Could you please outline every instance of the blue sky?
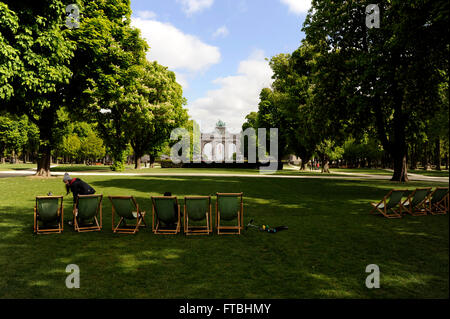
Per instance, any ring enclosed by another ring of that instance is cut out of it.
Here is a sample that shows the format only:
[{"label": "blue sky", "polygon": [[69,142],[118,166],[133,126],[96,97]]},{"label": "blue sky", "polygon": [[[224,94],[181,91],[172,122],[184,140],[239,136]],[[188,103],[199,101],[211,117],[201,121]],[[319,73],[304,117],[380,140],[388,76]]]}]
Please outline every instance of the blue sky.
[{"label": "blue sky", "polygon": [[178,82],[183,85],[184,96],[189,100],[187,106],[190,116],[201,124],[202,131],[211,131],[218,119],[225,121],[230,130],[235,132],[239,131],[247,113],[257,110],[258,98],[261,88],[270,86],[272,73],[265,58],[269,58],[279,53],[290,53],[298,47],[304,36],[301,28],[310,4],[310,0],[167,0],[163,1],[131,0],[131,7],[133,11],[132,24],[140,29],[150,46],[147,58],[158,62],[176,73]]}]

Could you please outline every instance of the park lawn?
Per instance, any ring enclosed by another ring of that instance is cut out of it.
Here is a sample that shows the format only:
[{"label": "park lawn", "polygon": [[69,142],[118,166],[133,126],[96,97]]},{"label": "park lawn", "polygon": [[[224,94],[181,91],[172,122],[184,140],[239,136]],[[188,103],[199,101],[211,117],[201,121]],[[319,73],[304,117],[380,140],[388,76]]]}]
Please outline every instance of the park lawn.
[{"label": "park lawn", "polygon": [[340,173],[352,173],[370,175],[385,175],[392,176],[394,172],[388,170],[372,168],[353,168],[349,169],[343,168],[334,168],[330,169],[331,172]]},{"label": "park lawn", "polygon": [[[371,168],[358,168],[346,169],[338,168],[330,169],[331,173],[355,173],[359,174],[380,175],[388,175],[392,176],[393,172],[392,170],[381,169]],[[449,171],[444,169],[440,170],[442,171],[432,170],[428,171],[426,170],[415,169],[417,170],[408,170],[408,173],[421,175],[425,176],[436,177],[449,177]]]},{"label": "park lawn", "polygon": [[[125,174],[154,174],[190,174],[194,173],[209,174],[251,175],[257,175],[261,173],[259,169],[255,169],[205,168],[200,169],[196,168],[163,168],[159,167],[151,168],[143,168],[139,170],[135,170],[133,165],[126,165],[125,170],[120,172],[111,171],[110,166],[104,165],[63,164],[59,164],[56,166],[51,168],[51,172],[80,172]],[[261,172],[264,174],[287,175],[292,175],[307,176],[314,175],[318,176],[322,175],[333,176],[340,176],[341,174],[333,172],[324,175],[320,170],[306,170],[302,171],[291,169],[290,170],[288,165],[284,165],[284,169],[272,172]],[[11,164],[0,164],[0,171],[5,170],[17,170],[36,169],[36,164],[26,163],[28,164]],[[349,172],[361,173],[359,171],[353,170],[346,170]]]},{"label": "park lawn", "polygon": [[25,170],[36,169],[37,165],[38,164],[28,163],[24,163],[14,164],[6,163],[4,164],[0,163],[0,171],[13,170]]},{"label": "park lawn", "polygon": [[418,174],[426,176],[437,177],[449,177],[449,171],[444,169],[440,171],[436,170],[426,171],[428,170],[409,170],[409,173]]},{"label": "park lawn", "polygon": [[[67,224],[62,234],[34,235],[32,231],[34,198],[50,191],[55,195],[65,195],[61,178],[16,177],[0,179],[0,298],[449,298],[449,233],[448,215],[416,217],[408,216],[398,220],[369,215],[370,202],[380,200],[390,188],[410,188],[429,186],[449,186],[443,183],[419,182],[404,184],[380,181],[325,179],[287,179],[232,177],[205,177],[83,176],[104,197],[103,206],[103,232],[77,234]],[[134,195],[142,208],[147,212],[146,223],[151,226],[151,195],[160,195],[169,190],[181,200],[185,195],[213,195],[217,192],[244,192],[244,219],[247,224],[251,219],[272,226],[287,225],[289,230],[274,234],[249,229],[240,236],[221,236],[215,235],[194,237],[153,235],[150,229],[143,229],[136,235],[113,234],[111,228],[111,206],[106,195]],[[80,266],[81,289],[69,289],[65,287],[66,267],[69,263]],[[365,288],[366,268],[368,264],[378,264],[381,274],[380,290]],[[65,221],[71,218],[72,195],[64,196]]]}]

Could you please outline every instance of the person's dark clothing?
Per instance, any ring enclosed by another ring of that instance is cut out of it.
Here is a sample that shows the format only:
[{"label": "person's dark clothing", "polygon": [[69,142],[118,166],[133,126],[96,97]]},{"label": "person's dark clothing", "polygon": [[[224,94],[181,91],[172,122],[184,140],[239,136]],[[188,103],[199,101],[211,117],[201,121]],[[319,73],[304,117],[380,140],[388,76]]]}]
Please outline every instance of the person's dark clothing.
[{"label": "person's dark clothing", "polygon": [[90,195],[95,193],[95,189],[94,189],[89,185],[85,182],[78,178],[73,178],[69,183],[69,187],[73,195],[73,201],[75,204],[78,197],[78,195]]}]

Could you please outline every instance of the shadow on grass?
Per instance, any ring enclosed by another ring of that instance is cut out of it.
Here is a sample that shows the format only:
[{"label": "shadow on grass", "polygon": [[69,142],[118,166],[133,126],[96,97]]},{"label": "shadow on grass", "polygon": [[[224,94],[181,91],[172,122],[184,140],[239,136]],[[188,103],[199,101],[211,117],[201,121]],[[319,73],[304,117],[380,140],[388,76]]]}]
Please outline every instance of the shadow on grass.
[{"label": "shadow on grass", "polygon": [[[281,180],[244,178],[160,177],[141,177],[125,178],[91,177],[89,183],[103,196],[103,232],[78,234],[65,225],[63,234],[32,235],[32,226],[34,198],[23,198],[14,206],[5,204],[0,199],[0,266],[4,270],[0,275],[0,297],[5,298],[236,298],[448,298],[448,216],[407,217],[397,220],[389,220],[368,214],[371,202],[381,199],[389,189],[400,186],[385,182],[321,180]],[[290,226],[288,230],[275,235],[250,229],[239,236],[206,236],[202,237],[158,236],[151,233],[151,195],[160,195],[169,190],[182,201],[184,195],[213,195],[217,192],[244,192],[244,222],[254,219],[261,224]],[[134,195],[142,208],[147,212],[146,221],[150,228],[143,229],[136,235],[112,234],[111,206],[107,195]],[[365,286],[365,266],[374,263],[380,266],[382,289],[369,290]],[[81,289],[67,289],[65,267],[72,262],[80,267]],[[71,219],[72,199],[69,195],[64,202],[65,221]],[[408,184],[408,188],[423,187],[425,183]]]},{"label": "shadow on grass", "polygon": [[53,172],[87,172],[85,171],[92,172],[110,172],[111,170],[109,166],[55,166],[57,167],[52,167],[51,170]]}]

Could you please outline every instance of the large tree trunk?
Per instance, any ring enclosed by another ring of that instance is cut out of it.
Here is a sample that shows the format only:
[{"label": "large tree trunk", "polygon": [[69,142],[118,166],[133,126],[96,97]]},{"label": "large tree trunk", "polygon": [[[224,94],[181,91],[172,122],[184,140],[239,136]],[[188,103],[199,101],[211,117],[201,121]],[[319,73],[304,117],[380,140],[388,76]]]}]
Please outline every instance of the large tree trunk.
[{"label": "large tree trunk", "polygon": [[407,173],[407,158],[408,148],[406,142],[406,136],[405,132],[406,128],[407,116],[403,113],[402,108],[402,98],[400,92],[394,89],[393,92],[394,98],[396,105],[394,112],[394,118],[393,122],[394,128],[394,134],[392,142],[391,155],[393,159],[394,168],[394,172],[391,181],[403,182],[407,182],[409,181]]},{"label": "large tree trunk", "polygon": [[303,171],[307,170],[307,166],[309,159],[312,156],[305,151],[307,150],[300,152],[298,156],[301,160],[301,163],[300,170],[304,170]]},{"label": "large tree trunk", "polygon": [[302,159],[301,164],[300,170],[305,171],[307,170],[307,167],[308,161]]},{"label": "large tree trunk", "polygon": [[436,164],[436,170],[441,170],[441,155],[440,148],[441,146],[440,139],[439,136],[436,140]]},{"label": "large tree trunk", "polygon": [[141,169],[141,156],[134,155],[136,156],[134,156],[135,158],[135,169]]},{"label": "large tree trunk", "polygon": [[154,164],[155,162],[156,156],[155,156],[151,154],[149,154],[150,163],[150,167],[153,168],[154,168]]},{"label": "large tree trunk", "polygon": [[321,173],[330,173],[329,166],[329,161],[328,156],[324,155],[322,155],[320,160],[322,164],[321,171]]},{"label": "large tree trunk", "polygon": [[38,176],[49,177],[50,175],[50,165],[51,149],[49,146],[45,145],[41,145],[39,149],[39,154],[37,162],[37,168],[36,175]]},{"label": "large tree trunk", "polygon": [[407,158],[406,153],[402,155],[399,151],[394,157],[394,172],[391,181],[406,182],[410,181],[409,180],[407,174]]},{"label": "large tree trunk", "polygon": [[411,146],[410,157],[410,169],[413,170],[417,169],[417,165],[416,146],[414,145]]},{"label": "large tree trunk", "polygon": [[38,153],[37,168],[36,175],[39,176],[49,177],[50,175],[51,151],[54,144],[53,137],[53,129],[55,125],[57,117],[56,110],[52,107],[45,109],[42,113],[38,123],[40,144]]},{"label": "large tree trunk", "polygon": [[277,170],[283,170],[283,164],[282,160],[279,160],[277,164]]}]

